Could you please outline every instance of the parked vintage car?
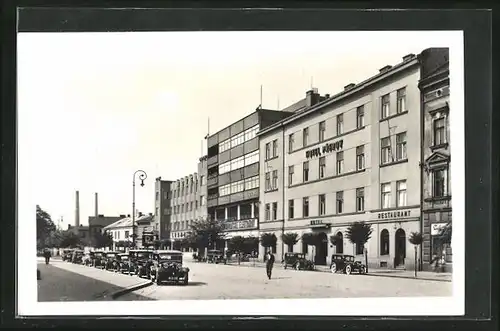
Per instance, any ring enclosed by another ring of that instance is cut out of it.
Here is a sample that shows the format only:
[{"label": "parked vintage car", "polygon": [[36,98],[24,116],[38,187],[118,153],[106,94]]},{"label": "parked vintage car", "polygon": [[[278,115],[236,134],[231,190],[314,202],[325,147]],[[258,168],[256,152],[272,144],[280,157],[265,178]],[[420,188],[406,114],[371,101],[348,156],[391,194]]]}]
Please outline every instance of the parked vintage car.
[{"label": "parked vintage car", "polygon": [[130,263],[132,266],[136,275],[140,277],[145,277],[150,278],[150,267],[152,263],[153,250],[140,249],[138,250],[130,250],[129,255]]},{"label": "parked vintage car", "polygon": [[93,253],[94,252],[85,252],[82,259],[82,264],[86,266],[90,266],[92,265]]},{"label": "parked vintage car", "polygon": [[356,272],[360,274],[366,274],[366,267],[361,261],[356,261],[354,255],[334,254],[332,256],[332,261],[330,267],[331,273],[341,272],[349,275],[353,272]]},{"label": "parked vintage car", "polygon": [[62,255],[62,260],[64,261],[71,262],[73,254],[73,249],[64,249]]},{"label": "parked vintage car", "polygon": [[94,251],[92,257],[92,266],[99,268],[104,268],[105,263],[105,252],[103,251]]},{"label": "parked vintage car", "polygon": [[83,250],[75,249],[72,254],[71,262],[77,264],[81,264],[83,259],[84,253],[84,251]]},{"label": "parked vintage car", "polygon": [[152,258],[152,264],[150,270],[150,279],[160,285],[163,282],[173,282],[177,284],[181,282],[184,285],[188,285],[189,279],[189,268],[183,266],[183,254],[181,251],[171,250],[158,250],[153,253]]},{"label": "parked vintage car", "polygon": [[222,251],[218,250],[208,250],[206,260],[209,263],[216,263],[214,264],[222,263],[226,264],[227,262],[227,260]]},{"label": "parked vintage car", "polygon": [[134,267],[130,262],[130,257],[129,253],[120,253],[116,255],[116,261],[115,270],[116,272],[127,273],[131,276],[134,272]]},{"label": "parked vintage car", "polygon": [[116,261],[115,258],[118,253],[120,253],[121,252],[111,251],[106,251],[108,252],[104,252],[104,269],[107,270],[114,270],[116,265]]},{"label": "parked vintage car", "polygon": [[296,270],[314,270],[315,266],[313,262],[305,258],[305,254],[303,253],[287,252],[286,254],[285,252],[283,264],[285,269],[289,266]]}]

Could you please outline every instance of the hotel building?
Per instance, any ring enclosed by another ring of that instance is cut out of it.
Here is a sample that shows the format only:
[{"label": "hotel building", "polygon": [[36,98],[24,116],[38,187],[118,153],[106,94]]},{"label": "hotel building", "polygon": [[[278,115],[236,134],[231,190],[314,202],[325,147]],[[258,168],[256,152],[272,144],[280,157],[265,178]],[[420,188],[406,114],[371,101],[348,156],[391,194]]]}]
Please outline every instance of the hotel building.
[{"label": "hotel building", "polygon": [[190,226],[193,222],[207,217],[206,188],[206,172],[207,158],[203,157],[199,159],[198,168],[198,172],[189,175],[174,182],[171,187],[172,203],[172,224],[170,236],[172,244],[172,248],[177,249],[181,249],[180,243],[190,230]]},{"label": "hotel building", "polygon": [[[434,255],[439,255],[441,247],[435,238],[446,224],[452,221],[451,186],[451,162],[449,106],[450,101],[449,58],[449,51],[447,48],[429,49],[421,53],[422,71],[422,78],[419,84],[422,95],[422,118],[423,141],[422,148],[422,202],[423,234],[424,238],[423,247],[423,268],[427,270]],[[445,247],[444,256],[447,271],[452,270],[452,254],[451,247]]]},{"label": "hotel building", "polygon": [[[360,83],[346,85],[343,91],[295,113],[291,116],[260,131],[260,170],[263,175],[260,181],[260,233],[274,233],[278,239],[276,251],[279,258],[286,251],[304,252],[318,265],[329,265],[332,253],[352,254],[360,258],[367,249],[369,267],[414,267],[414,249],[407,239],[412,232],[421,232],[420,210],[421,194],[420,164],[421,158],[421,112],[420,91],[418,85],[421,76],[418,56],[408,54],[399,65],[382,67],[378,74]],[[348,228],[354,221],[363,221],[371,226],[373,233],[364,247],[350,243],[345,234]],[[300,239],[304,233],[318,233],[323,242],[314,248],[307,245]],[[281,239],[282,233],[297,233],[300,240],[294,247],[285,247]],[[340,239],[335,246],[330,243],[330,238],[336,234]],[[260,254],[265,250],[260,246]]]},{"label": "hotel building", "polygon": [[168,239],[170,238],[171,218],[171,212],[172,214],[171,206],[172,196],[171,191],[172,181],[163,180],[159,176],[155,181],[155,204],[154,227],[157,232],[158,232],[160,240]]},{"label": "hotel building", "polygon": [[[208,214],[212,219],[223,220],[226,232],[226,240],[234,236],[251,237],[259,237],[259,215],[259,162],[260,156],[257,132],[291,115],[291,111],[278,111],[259,108],[251,114],[216,133],[208,137],[207,184],[207,200]],[[226,243],[216,243],[218,248],[222,249]]]}]

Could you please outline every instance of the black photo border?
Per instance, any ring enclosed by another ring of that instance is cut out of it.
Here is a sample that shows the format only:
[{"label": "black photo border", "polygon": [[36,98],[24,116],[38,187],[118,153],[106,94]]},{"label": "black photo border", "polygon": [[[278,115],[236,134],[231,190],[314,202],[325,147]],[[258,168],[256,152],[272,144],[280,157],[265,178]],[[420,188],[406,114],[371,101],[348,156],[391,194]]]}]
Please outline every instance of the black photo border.
[{"label": "black photo border", "polygon": [[[415,329],[432,328],[488,330],[497,328],[497,269],[494,257],[498,257],[498,226],[493,221],[498,215],[496,207],[498,200],[498,147],[492,138],[494,128],[492,106],[492,11],[476,9],[433,9],[418,8],[401,10],[363,10],[363,8],[375,8],[374,4],[358,2],[348,4],[325,2],[230,2],[158,1],[154,2],[130,1],[69,1],[54,3],[47,1],[4,1],[2,5],[2,62],[1,181],[2,257],[1,261],[2,279],[1,295],[2,305],[2,327],[112,327],[117,328],[144,327],[170,329],[197,327],[242,328],[351,329],[357,330],[380,329]],[[466,253],[465,275],[466,283],[466,317],[458,317],[343,317],[285,316],[240,318],[229,316],[168,316],[127,318],[119,317],[16,317],[16,263],[13,253],[17,248],[15,240],[16,236],[16,147],[16,34],[18,26],[20,32],[116,31],[237,30],[464,30],[465,137]],[[153,9],[138,9],[112,10],[107,8],[138,7],[169,7],[169,10]],[[16,7],[26,7],[18,12]]]}]

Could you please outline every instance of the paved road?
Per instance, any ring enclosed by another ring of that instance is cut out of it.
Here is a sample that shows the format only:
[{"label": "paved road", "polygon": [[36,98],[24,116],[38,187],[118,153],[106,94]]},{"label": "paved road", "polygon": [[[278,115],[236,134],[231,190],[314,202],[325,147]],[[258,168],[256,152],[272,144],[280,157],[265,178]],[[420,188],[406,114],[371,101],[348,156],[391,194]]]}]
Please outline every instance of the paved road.
[{"label": "paved road", "polygon": [[448,282],[356,275],[330,274],[332,273],[285,270],[278,265],[274,268],[272,280],[268,280],[264,268],[252,268],[191,262],[184,263],[190,268],[190,282],[188,286],[166,285],[155,285],[136,291],[121,298],[123,300],[133,300],[132,295],[139,295],[158,300],[185,299],[260,299],[283,298],[334,298],[357,297],[390,297],[413,296],[447,296],[452,294],[452,283]]},{"label": "paved road", "polygon": [[[124,288],[115,284],[89,277],[59,267],[57,266],[71,265],[70,263],[59,261],[52,261],[48,266],[43,263],[38,263],[38,268],[41,273],[41,280],[38,280],[38,301],[48,302],[51,301],[109,301],[114,300],[109,296],[114,292]],[[119,297],[115,300],[153,300],[153,299],[138,295],[131,294],[124,298]],[[100,271],[104,273],[107,271]]]}]

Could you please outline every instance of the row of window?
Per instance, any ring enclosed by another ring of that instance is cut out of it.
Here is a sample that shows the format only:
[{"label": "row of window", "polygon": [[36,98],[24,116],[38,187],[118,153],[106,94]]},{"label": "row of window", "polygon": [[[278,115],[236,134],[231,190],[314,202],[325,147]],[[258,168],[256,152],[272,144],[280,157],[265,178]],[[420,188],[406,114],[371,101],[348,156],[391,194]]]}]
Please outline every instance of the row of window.
[{"label": "row of window", "polygon": [[193,206],[193,202],[185,203],[186,204],[174,205],[173,208],[173,213],[176,214],[182,213],[195,210],[196,209],[198,209],[198,206],[205,206],[206,204],[206,197],[204,196],[200,196],[200,200],[195,200]]},{"label": "row of window", "polygon": [[257,125],[244,131],[220,143],[219,144],[219,153],[223,152],[239,145],[256,137],[259,130],[259,125]]},{"label": "row of window", "polygon": [[259,162],[259,150],[252,152],[219,165],[219,173],[220,175],[231,171],[236,170],[255,163]]},{"label": "row of window", "polygon": [[[401,88],[396,91],[397,97],[397,104],[396,113],[399,114],[403,113],[407,111],[406,102],[406,88]],[[391,116],[390,111],[390,94],[387,94],[381,97],[381,119],[384,119],[390,116]]]},{"label": "row of window", "polygon": [[259,176],[255,176],[250,178],[249,178],[235,182],[225,185],[219,187],[219,196],[224,196],[248,190],[254,189],[259,187]]},{"label": "row of window", "polygon": [[[206,179],[204,175],[200,175],[200,179],[198,182],[198,178],[195,177],[194,180],[187,182],[181,181],[179,185],[175,188],[173,188],[172,193],[172,195],[174,198],[198,192],[197,191],[199,186],[203,186],[206,185]],[[156,200],[158,200],[158,193],[157,191]]]},{"label": "row of window", "polygon": [[175,231],[185,230],[189,230],[191,225],[193,224],[193,220],[188,220],[184,221],[181,221],[173,222],[172,230]]},{"label": "row of window", "polygon": [[[111,232],[113,239],[119,240],[121,236],[120,235],[121,231],[111,231]],[[124,238],[122,239],[128,239],[129,237],[129,231],[124,231]]]},{"label": "row of window", "polygon": [[265,144],[265,160],[270,160],[268,159],[274,158],[278,156],[278,140],[276,139],[271,142]]}]

